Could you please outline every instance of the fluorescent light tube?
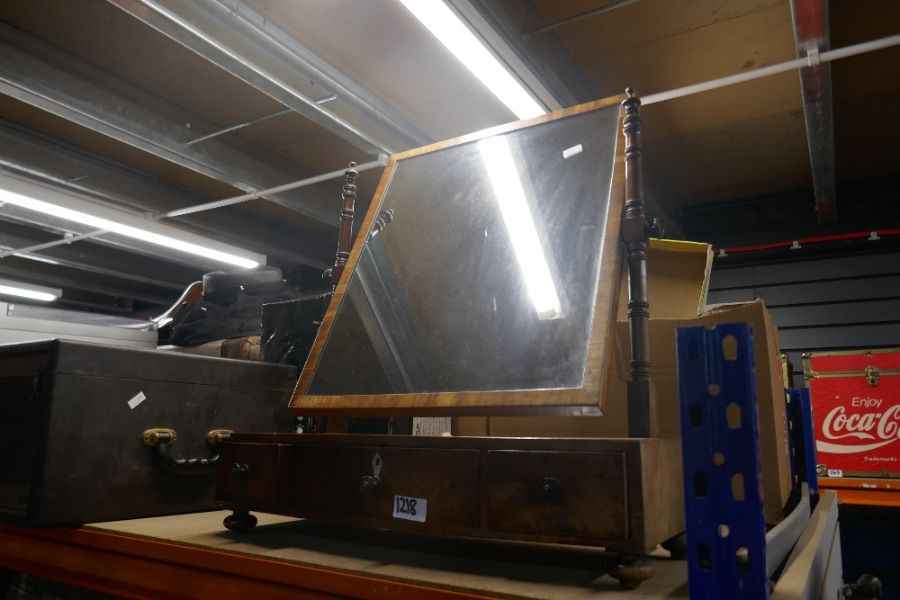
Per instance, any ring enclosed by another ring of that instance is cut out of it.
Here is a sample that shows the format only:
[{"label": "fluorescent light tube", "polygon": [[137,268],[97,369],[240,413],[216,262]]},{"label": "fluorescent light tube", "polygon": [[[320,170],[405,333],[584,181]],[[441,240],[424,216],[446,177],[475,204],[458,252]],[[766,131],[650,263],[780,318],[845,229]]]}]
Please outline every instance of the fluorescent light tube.
[{"label": "fluorescent light tube", "polygon": [[399,0],[403,5],[477,78],[506,106],[520,119],[530,118],[546,113],[545,109],[532,96],[512,75],[488,49],[485,45],[442,0]]},{"label": "fluorescent light tube", "polygon": [[60,289],[34,285],[2,279],[0,279],[0,295],[6,295],[19,297],[46,302],[56,301],[63,293]]},{"label": "fluorescent light tube", "polygon": [[495,195],[519,266],[534,307],[540,319],[549,320],[562,316],[561,305],[524,191],[519,174],[506,139],[502,137],[492,137],[481,140],[478,144]]},{"label": "fluorescent light tube", "polygon": [[[265,256],[245,251],[186,232],[181,232],[176,228],[139,217],[135,215],[93,204],[70,195],[16,178],[0,176],[0,204],[6,203],[91,227],[218,262],[244,268],[252,268],[265,263]],[[51,199],[52,202],[37,199],[35,196]]]}]

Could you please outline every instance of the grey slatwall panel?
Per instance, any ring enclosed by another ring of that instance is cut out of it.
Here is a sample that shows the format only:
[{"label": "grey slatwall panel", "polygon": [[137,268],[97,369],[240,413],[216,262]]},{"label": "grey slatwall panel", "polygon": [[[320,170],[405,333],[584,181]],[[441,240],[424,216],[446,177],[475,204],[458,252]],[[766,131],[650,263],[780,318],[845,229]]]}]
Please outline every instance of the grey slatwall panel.
[{"label": "grey slatwall panel", "polygon": [[778,329],[781,348],[787,353],[796,373],[794,386],[802,385],[802,366],[801,353],[809,351],[900,347],[900,250],[874,254],[838,256],[826,259],[798,260],[787,262],[730,267],[720,266],[726,259],[717,258],[710,284],[708,303],[737,302],[763,298]]},{"label": "grey slatwall panel", "polygon": [[889,324],[873,324],[779,330],[779,338],[783,350],[796,350],[811,351],[900,346],[900,322]]},{"label": "grey slatwall panel", "polygon": [[896,253],[871,255],[859,255],[764,265],[754,265],[742,267],[721,269],[716,272],[716,276],[711,284],[718,288],[727,288],[777,285],[785,282],[856,278],[895,274],[900,272],[897,262],[900,258]]},{"label": "grey slatwall panel", "polygon": [[729,289],[727,290],[711,290],[708,292],[707,301],[708,304],[714,304],[736,302],[748,302],[755,299],[754,289]]},{"label": "grey slatwall panel", "polygon": [[756,296],[764,299],[767,306],[790,306],[800,304],[814,304],[896,298],[900,296],[900,275],[862,279],[854,279],[831,281],[802,282],[786,285],[754,288]]},{"label": "grey slatwall panel", "polygon": [[847,303],[825,304],[806,306],[782,306],[770,308],[773,319],[779,328],[799,327],[820,326],[844,325],[850,323],[858,324],[869,323],[888,323],[897,320],[900,313],[900,299],[891,299],[863,302],[854,302],[849,308]]}]

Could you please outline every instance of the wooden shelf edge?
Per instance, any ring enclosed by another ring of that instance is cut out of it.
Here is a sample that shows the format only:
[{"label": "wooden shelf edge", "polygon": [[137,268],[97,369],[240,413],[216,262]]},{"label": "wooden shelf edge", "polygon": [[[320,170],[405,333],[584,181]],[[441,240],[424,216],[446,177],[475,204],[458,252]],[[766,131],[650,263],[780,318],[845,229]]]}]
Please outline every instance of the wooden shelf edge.
[{"label": "wooden shelf edge", "polygon": [[253,597],[276,600],[294,598],[327,598],[456,600],[489,598],[484,596],[343,572],[267,558],[85,528],[32,529],[0,523],[0,564],[6,567],[106,594],[135,599],[156,599],[161,597],[234,599]]}]

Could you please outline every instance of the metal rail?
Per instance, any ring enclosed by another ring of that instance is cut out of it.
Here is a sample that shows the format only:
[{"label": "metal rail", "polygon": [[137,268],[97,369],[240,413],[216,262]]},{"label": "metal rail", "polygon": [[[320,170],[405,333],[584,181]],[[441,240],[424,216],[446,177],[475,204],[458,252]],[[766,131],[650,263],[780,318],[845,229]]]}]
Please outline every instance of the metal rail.
[{"label": "metal rail", "polygon": [[[198,133],[220,129],[199,116],[158,98],[137,87],[9,26],[0,24],[0,92],[34,107],[179,166],[229,185],[244,192],[252,193],[307,174],[297,166],[277,157],[259,154],[259,149],[247,145],[238,140],[210,140],[203,144],[187,145]],[[270,195],[267,199],[323,224],[335,226],[333,210],[328,209],[333,199],[321,190],[311,188],[301,197]]]},{"label": "metal rail", "polygon": [[[246,194],[159,214],[149,215],[138,215],[153,221],[159,221],[164,219],[202,212],[236,204],[278,193],[311,185],[336,178],[344,175],[345,170],[341,169],[305,179]],[[0,251],[0,258],[70,244],[75,242],[100,236],[109,232],[105,230],[95,230],[86,233],[67,236],[57,240],[20,248]],[[382,156],[375,160],[356,166],[358,172],[384,166],[386,162],[386,157]]]},{"label": "metal rail", "polygon": [[[392,153],[429,143],[433,141],[392,108],[338,71],[299,42],[239,0],[208,0],[199,11],[195,0],[108,0],[114,5],[256,89],[369,154]],[[337,97],[325,107],[317,101],[325,91]]]},{"label": "metal rail", "polygon": [[866,53],[900,45],[900,34],[878,39],[808,56],[699,83],[673,89],[668,91],[651,94],[642,97],[642,105],[648,105],[717,89],[817,64]]}]

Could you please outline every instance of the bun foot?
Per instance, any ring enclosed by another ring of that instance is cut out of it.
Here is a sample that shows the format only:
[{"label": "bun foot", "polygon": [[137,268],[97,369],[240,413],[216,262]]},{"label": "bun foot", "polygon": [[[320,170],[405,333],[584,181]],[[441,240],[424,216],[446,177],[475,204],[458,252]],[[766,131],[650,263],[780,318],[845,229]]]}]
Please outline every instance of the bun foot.
[{"label": "bun foot", "polygon": [[624,589],[635,589],[643,582],[653,577],[655,573],[655,569],[648,560],[634,557],[624,556],[619,556],[608,563],[608,573],[613,577],[619,580],[620,586]]},{"label": "bun foot", "polygon": [[686,535],[683,533],[666,540],[661,544],[662,548],[670,552],[671,558],[679,560],[684,560],[687,558]]},{"label": "bun foot", "polygon": [[223,521],[224,526],[229,530],[235,532],[240,533],[249,531],[257,525],[257,518],[244,509],[234,509],[232,514],[226,517]]}]

